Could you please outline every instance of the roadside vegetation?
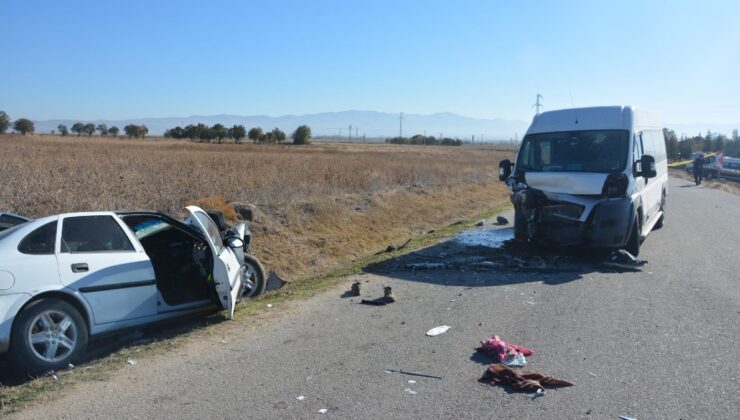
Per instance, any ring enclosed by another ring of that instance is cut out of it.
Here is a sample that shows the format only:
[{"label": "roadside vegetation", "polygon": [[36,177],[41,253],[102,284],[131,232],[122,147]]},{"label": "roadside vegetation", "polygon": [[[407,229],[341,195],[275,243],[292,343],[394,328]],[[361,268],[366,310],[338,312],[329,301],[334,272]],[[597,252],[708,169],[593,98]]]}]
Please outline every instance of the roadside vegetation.
[{"label": "roadside vegetation", "polygon": [[688,160],[693,152],[723,152],[725,156],[740,157],[740,135],[737,129],[733,130],[732,136],[728,138],[725,134],[713,133],[709,130],[705,135],[699,134],[691,137],[684,135],[679,139],[676,133],[672,130],[665,128],[663,130],[665,139],[668,158],[675,161],[684,160]]}]

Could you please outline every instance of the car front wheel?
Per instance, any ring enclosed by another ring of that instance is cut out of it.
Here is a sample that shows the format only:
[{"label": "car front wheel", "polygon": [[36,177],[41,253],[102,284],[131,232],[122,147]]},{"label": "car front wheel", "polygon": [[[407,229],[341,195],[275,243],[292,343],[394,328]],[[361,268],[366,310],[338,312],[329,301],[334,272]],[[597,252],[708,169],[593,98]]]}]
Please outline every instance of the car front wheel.
[{"label": "car front wheel", "polygon": [[257,296],[265,292],[267,281],[266,273],[264,268],[258,259],[251,255],[245,254],[244,258],[245,260],[245,268],[246,270],[245,277],[252,282],[253,286],[245,288],[241,296],[242,299],[246,299]]},{"label": "car front wheel", "polygon": [[77,309],[63,300],[55,298],[48,298],[35,301],[18,315],[12,333],[10,351],[8,355],[14,369],[20,373],[37,374],[63,369],[78,358],[85,350],[88,340],[87,324]]}]

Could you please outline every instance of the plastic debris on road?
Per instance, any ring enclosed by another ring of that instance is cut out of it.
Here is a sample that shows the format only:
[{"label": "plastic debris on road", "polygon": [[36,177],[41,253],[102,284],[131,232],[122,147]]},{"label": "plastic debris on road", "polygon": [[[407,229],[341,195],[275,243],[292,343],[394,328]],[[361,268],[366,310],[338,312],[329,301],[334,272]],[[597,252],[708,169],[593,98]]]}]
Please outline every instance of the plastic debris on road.
[{"label": "plastic debris on road", "polygon": [[536,392],[541,389],[543,392],[545,387],[552,388],[573,386],[574,384],[570,382],[536,372],[528,371],[517,371],[500,363],[496,363],[490,365],[479,381],[495,385],[509,386],[513,391],[528,392]]},{"label": "plastic debris on road", "polygon": [[634,418],[629,416],[621,415],[619,418],[622,420],[638,420]]},{"label": "plastic debris on road", "polygon": [[328,410],[324,408],[323,408],[317,411],[319,412],[317,413],[322,414],[326,414]]},{"label": "plastic debris on road", "polygon": [[441,326],[440,326],[433,328],[426,332],[426,335],[432,337],[437,336],[444,333],[450,329],[452,327],[445,325]]},{"label": "plastic debris on road", "polygon": [[408,380],[408,383],[411,384],[416,384],[416,381],[414,380]]},{"label": "plastic debris on road", "polygon": [[267,304],[266,307],[268,308],[272,308],[273,306],[273,304]]},{"label": "plastic debris on road", "polygon": [[136,360],[132,359],[128,359],[127,361],[127,365],[128,364],[132,366],[135,366],[138,362]]},{"label": "plastic debris on road", "polygon": [[403,391],[406,393],[412,395],[416,395],[417,393],[418,392],[409,388],[407,388]]},{"label": "plastic debris on road", "polygon": [[498,361],[510,366],[524,366],[526,362],[525,356],[530,356],[534,354],[533,350],[503,341],[499,336],[494,336],[480,342],[481,346],[478,350],[495,357]]},{"label": "plastic debris on road", "polygon": [[525,356],[521,353],[517,352],[514,354],[509,354],[500,362],[510,367],[524,367],[527,363]]},{"label": "plastic debris on road", "polygon": [[306,398],[304,397],[306,396],[300,395],[297,397],[296,398],[297,400],[302,401]]},{"label": "plastic debris on road", "polygon": [[609,254],[603,264],[609,267],[617,268],[627,270],[640,270],[648,261],[639,260],[630,253],[625,250],[619,249],[621,250],[616,250]]},{"label": "plastic debris on road", "polygon": [[491,248],[499,248],[503,246],[506,241],[513,239],[514,235],[513,229],[509,228],[505,228],[503,229],[468,230],[459,233],[455,240],[460,244],[467,246],[479,246]]}]

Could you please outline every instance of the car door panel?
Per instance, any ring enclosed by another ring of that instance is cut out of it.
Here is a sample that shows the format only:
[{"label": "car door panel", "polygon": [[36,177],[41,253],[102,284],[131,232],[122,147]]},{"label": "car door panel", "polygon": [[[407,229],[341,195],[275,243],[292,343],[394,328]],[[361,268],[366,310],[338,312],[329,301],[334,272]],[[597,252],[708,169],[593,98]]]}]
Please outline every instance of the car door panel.
[{"label": "car door panel", "polygon": [[213,262],[213,284],[222,307],[227,310],[227,315],[229,319],[233,318],[235,305],[241,286],[241,272],[242,268],[233,252],[223,244],[220,234],[216,225],[207,215],[203,210],[195,206],[189,206],[185,209],[191,214],[187,221],[192,225],[199,229],[204,235],[210,248],[214,255]]},{"label": "car door panel", "polygon": [[[130,244],[130,250],[122,251],[102,251],[81,241],[76,242],[69,250],[63,247],[65,231],[64,224],[69,222],[68,218],[63,218],[60,227],[57,259],[60,278],[64,285],[79,292],[88,303],[93,313],[94,324],[102,324],[155,315],[157,306],[157,294],[155,276],[151,262],[145,253]],[[106,236],[106,232],[97,230],[94,221],[86,225],[78,220],[74,222],[83,229],[90,229],[88,237],[95,235]],[[124,228],[119,222],[118,226],[125,232]],[[106,221],[108,227],[115,226]]]}]

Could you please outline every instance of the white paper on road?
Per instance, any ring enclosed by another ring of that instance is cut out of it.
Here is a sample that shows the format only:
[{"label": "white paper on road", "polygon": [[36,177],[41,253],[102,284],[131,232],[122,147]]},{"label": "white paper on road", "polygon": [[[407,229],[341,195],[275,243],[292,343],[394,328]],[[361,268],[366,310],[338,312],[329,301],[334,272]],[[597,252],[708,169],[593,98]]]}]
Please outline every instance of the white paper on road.
[{"label": "white paper on road", "polygon": [[431,329],[427,331],[426,335],[431,337],[439,335],[444,333],[452,327],[445,325],[442,326],[439,326]]}]

